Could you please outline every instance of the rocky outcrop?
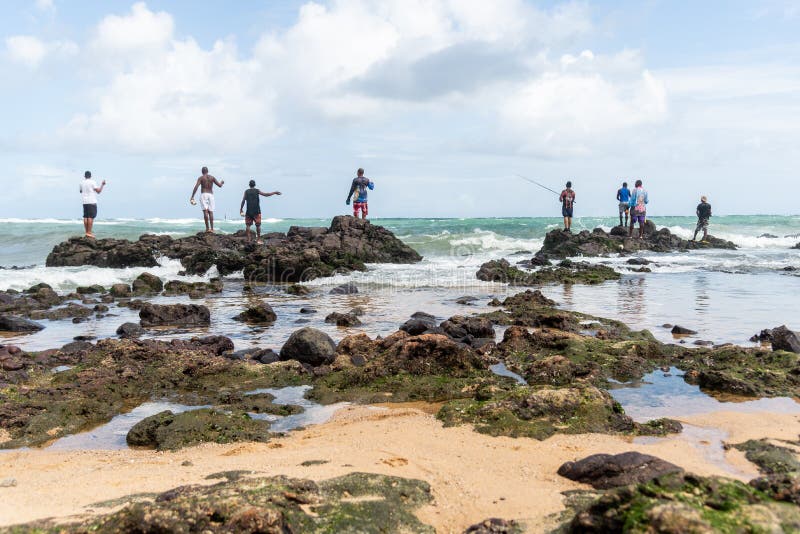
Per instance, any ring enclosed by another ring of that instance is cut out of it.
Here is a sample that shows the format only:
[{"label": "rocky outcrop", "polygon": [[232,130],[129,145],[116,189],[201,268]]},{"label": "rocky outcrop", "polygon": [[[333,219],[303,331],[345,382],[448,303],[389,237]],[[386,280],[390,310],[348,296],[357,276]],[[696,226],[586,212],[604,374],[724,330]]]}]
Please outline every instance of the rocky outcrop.
[{"label": "rocky outcrop", "polygon": [[543,267],[533,271],[524,270],[514,266],[504,259],[485,262],[476,274],[477,278],[482,281],[507,283],[512,286],[531,286],[556,283],[563,284],[597,284],[607,281],[620,279],[621,275],[608,266],[565,260],[555,267]]},{"label": "rocky outcrop", "polygon": [[341,327],[349,327],[360,326],[362,323],[357,314],[352,311],[348,312],[333,312],[325,317],[325,322],[331,324]]},{"label": "rocky outcrop", "polygon": [[[562,258],[580,256],[601,256],[620,253],[632,253],[640,251],[666,252],[695,250],[700,249],[737,249],[734,243],[710,236],[706,242],[687,241],[671,233],[668,228],[657,229],[655,224],[650,219],[645,226],[644,239],[628,238],[626,228],[615,227],[609,234],[600,228],[596,228],[592,231],[585,230],[576,234],[565,232],[561,230],[553,230],[546,235],[542,249],[537,253],[537,257],[544,258]],[[634,235],[639,235],[636,229]]]},{"label": "rocky outcrop", "polygon": [[214,278],[207,282],[187,282],[175,280],[168,281],[164,286],[164,295],[168,296],[187,295],[191,298],[200,298],[204,297],[210,293],[221,293],[223,289],[223,281],[219,278]]},{"label": "rocky outcrop", "polygon": [[126,322],[119,326],[116,331],[117,335],[124,339],[133,339],[141,337],[145,332],[143,328],[139,324],[130,322]]},{"label": "rocky outcrop", "polygon": [[433,501],[430,486],[424,481],[366,473],[352,473],[332,479],[317,481],[281,477],[252,477],[250,471],[229,471],[210,475],[206,478],[222,480],[215,483],[180,486],[150,498],[132,497],[120,500],[129,504],[104,515],[83,516],[74,523],[67,524],[46,520],[11,528],[20,532],[58,532],[73,534],[88,532],[107,533],[197,533],[220,534],[347,533],[387,532],[433,534],[436,530],[418,519],[414,512]]},{"label": "rocky outcrop", "polygon": [[673,464],[652,456],[635,452],[627,452],[615,455],[605,454],[595,454],[578,461],[567,462],[559,468],[558,474],[571,480],[589,484],[596,489],[606,489],[613,488],[646,482],[668,473],[683,473],[683,469]]},{"label": "rocky outcrop", "polygon": [[46,262],[47,267],[71,267],[89,265],[100,267],[116,268],[133,267],[154,267],[158,265],[156,259],[157,251],[148,243],[139,241],[135,242],[116,239],[91,239],[84,237],[75,237],[56,246],[48,256]]},{"label": "rocky outcrop", "polygon": [[272,233],[264,235],[265,246],[256,246],[247,240],[244,231],[229,235],[201,233],[193,236],[177,239],[166,236],[143,235],[136,243],[125,240],[73,238],[56,246],[47,258],[47,266],[68,266],[91,265],[102,267],[152,267],[157,265],[156,257],[163,256],[180,260],[187,274],[204,274],[214,265],[222,276],[242,270],[247,280],[266,282],[301,282],[342,272],[365,269],[365,263],[413,263],[421,260],[421,256],[397,239],[390,231],[366,221],[348,216],[339,216],[334,218],[329,228],[314,228],[292,227],[286,234]]},{"label": "rocky outcrop", "polygon": [[289,338],[280,351],[281,360],[295,360],[311,366],[317,366],[332,363],[336,352],[336,344],[327,334],[314,328],[306,327],[294,332]]},{"label": "rocky outcrop", "polygon": [[161,326],[187,326],[206,325],[210,324],[210,312],[208,308],[204,306],[193,304],[182,304],[160,305],[145,303],[142,307],[139,314],[142,327]]},{"label": "rocky outcrop", "polygon": [[781,350],[789,352],[800,353],[800,334],[789,329],[784,325],[771,329],[763,329],[760,333],[753,336],[750,340],[754,342],[767,342],[771,344],[773,350]]}]

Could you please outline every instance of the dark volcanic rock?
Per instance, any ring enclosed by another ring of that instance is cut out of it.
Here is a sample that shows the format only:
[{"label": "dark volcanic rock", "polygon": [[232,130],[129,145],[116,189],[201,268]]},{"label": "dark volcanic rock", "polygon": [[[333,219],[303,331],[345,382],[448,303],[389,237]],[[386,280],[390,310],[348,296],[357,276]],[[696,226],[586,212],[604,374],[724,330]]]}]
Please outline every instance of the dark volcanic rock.
[{"label": "dark volcanic rock", "polygon": [[680,335],[696,335],[697,331],[692,330],[678,325],[675,325],[671,330],[672,335],[673,334]]},{"label": "dark volcanic rock", "polygon": [[265,247],[257,247],[248,242],[243,231],[230,235],[200,233],[196,235],[174,240],[168,236],[142,235],[137,242],[109,239],[95,240],[74,238],[55,247],[47,259],[47,266],[69,266],[92,265],[100,267],[153,267],[157,265],[156,258],[161,255],[180,260],[187,274],[204,274],[214,265],[222,277],[242,269],[247,280],[265,282],[299,282],[354,270],[365,270],[365,263],[413,263],[421,260],[421,256],[397,239],[390,231],[366,221],[347,216],[334,217],[330,228],[306,228],[292,227],[287,234],[273,233],[264,235]]},{"label": "dark volcanic rock", "polygon": [[789,352],[800,353],[800,335],[783,325],[772,329],[766,329],[752,338],[751,341],[770,342],[772,346],[773,350],[783,350]]},{"label": "dark volcanic rock", "polygon": [[189,295],[191,299],[205,296],[209,293],[220,293],[223,289],[223,281],[219,278],[215,278],[208,282],[186,282],[175,280],[168,281],[164,286],[164,295],[170,296],[179,295]]},{"label": "dark volcanic rock", "polygon": [[[598,228],[591,232],[585,230],[576,234],[564,232],[560,230],[553,230],[546,235],[543,247],[537,255],[542,257],[557,258],[563,258],[577,256],[598,256],[614,254],[621,252],[635,252],[643,250],[658,252],[683,251],[706,248],[727,249],[737,249],[734,243],[709,236],[707,243],[688,241],[673,234],[666,227],[658,230],[652,221],[648,220],[645,226],[644,239],[628,238],[625,229],[613,229],[610,234]],[[639,235],[637,229],[634,235]]]},{"label": "dark volcanic rock", "polygon": [[126,322],[121,325],[117,328],[116,333],[122,338],[137,338],[142,336],[145,332],[143,328],[139,324],[130,322]]},{"label": "dark volcanic rock", "polygon": [[111,296],[119,298],[126,298],[131,296],[132,292],[131,288],[128,284],[118,283],[120,284],[115,284],[110,288],[109,292]]},{"label": "dark volcanic rock", "polygon": [[335,295],[343,295],[358,294],[359,290],[357,286],[354,282],[350,282],[338,286],[330,290],[330,294]]},{"label": "dark volcanic rock", "polygon": [[490,518],[468,527],[464,532],[464,534],[515,534],[523,531],[521,528],[514,520],[506,520],[498,518]]},{"label": "dark volcanic rock", "polygon": [[132,285],[133,293],[137,295],[154,294],[161,292],[164,287],[163,283],[160,278],[152,274],[146,272],[139,275],[134,281]]},{"label": "dark volcanic rock", "polygon": [[48,256],[45,265],[49,267],[90,265],[98,267],[120,268],[129,267],[154,267],[158,265],[154,248],[147,243],[113,239],[90,239],[83,237],[75,237],[56,246]]},{"label": "dark volcanic rock", "polygon": [[256,304],[251,304],[245,311],[234,317],[234,320],[244,322],[257,324],[272,323],[277,320],[277,315],[269,304],[263,301]]},{"label": "dark volcanic rock", "polygon": [[338,312],[334,312],[325,317],[325,323],[334,324],[341,327],[349,327],[358,326],[362,324],[361,320],[358,318],[357,314],[351,311],[346,313]]},{"label": "dark volcanic rock", "polygon": [[400,330],[411,335],[419,335],[424,333],[429,330],[436,328],[438,324],[434,316],[431,315],[424,312],[415,312],[410,319],[400,326]]},{"label": "dark volcanic rock", "polygon": [[615,455],[605,454],[595,454],[578,461],[565,463],[558,470],[559,475],[572,480],[590,484],[597,489],[607,489],[645,482],[669,473],[682,473],[683,469],[675,465],[655,457],[635,452],[628,452]]},{"label": "dark volcanic rock", "polygon": [[449,319],[441,323],[440,328],[450,337],[456,340],[463,341],[471,344],[472,338],[489,338],[494,339],[495,336],[494,327],[491,321],[484,317],[474,317],[454,316]]},{"label": "dark volcanic rock", "polygon": [[171,326],[181,326],[204,325],[210,324],[210,312],[208,308],[204,306],[193,304],[188,304],[155,305],[146,302],[142,307],[139,314],[141,325],[145,327],[166,325]]},{"label": "dark volcanic rock", "polygon": [[529,272],[510,265],[506,259],[488,261],[482,265],[476,275],[479,280],[506,283],[512,286],[529,286],[556,283],[567,284],[581,283],[586,284],[596,284],[611,280],[617,280],[621,278],[620,274],[608,266],[591,264],[586,262],[574,262],[565,260],[555,267],[548,267]]},{"label": "dark volcanic rock", "polygon": [[310,294],[311,290],[306,286],[299,284],[293,284],[287,287],[287,293],[298,296],[304,296]]},{"label": "dark volcanic rock", "polygon": [[36,322],[20,317],[5,315],[0,315],[0,331],[21,332],[35,332],[44,329],[44,326]]},{"label": "dark volcanic rock", "polygon": [[314,328],[306,327],[294,332],[283,346],[280,352],[281,360],[296,360],[312,366],[317,366],[331,363],[335,357],[336,349],[336,345],[332,339],[325,333]]}]

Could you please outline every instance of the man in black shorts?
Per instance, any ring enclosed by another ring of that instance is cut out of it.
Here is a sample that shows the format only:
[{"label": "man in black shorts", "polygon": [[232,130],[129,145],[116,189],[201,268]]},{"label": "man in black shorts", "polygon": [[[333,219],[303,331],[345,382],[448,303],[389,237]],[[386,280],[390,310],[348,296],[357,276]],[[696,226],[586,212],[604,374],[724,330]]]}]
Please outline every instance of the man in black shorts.
[{"label": "man in black shorts", "polygon": [[709,220],[712,215],[711,205],[707,201],[707,197],[702,195],[700,204],[696,207],[696,213],[698,220],[692,241],[696,241],[698,232],[702,231],[703,233],[702,241],[707,243],[708,237],[708,230]]},{"label": "man in black shorts", "polygon": [[84,179],[80,186],[80,191],[83,203],[83,220],[85,231],[85,236],[89,238],[94,238],[93,229],[93,222],[97,215],[97,194],[101,194],[107,182],[104,179],[99,187],[93,179],[90,171],[86,171],[84,175]]},{"label": "man in black shorts", "polygon": [[[263,244],[260,238],[261,234],[261,221],[260,196],[268,197],[275,195],[282,195],[278,191],[267,193],[262,192],[256,188],[256,182],[251,179],[249,183],[250,188],[245,191],[240,208],[240,215],[245,217],[246,231],[246,237],[247,241],[251,241],[251,233],[250,226],[255,223],[257,236],[256,244]],[[247,211],[244,210],[245,204],[247,204]]]},{"label": "man in black shorts", "polygon": [[575,197],[575,192],[571,189],[572,185],[571,181],[566,182],[566,189],[564,189],[560,195],[559,199],[562,204],[562,215],[564,219],[564,231],[571,232],[571,224],[573,216],[573,212]]}]

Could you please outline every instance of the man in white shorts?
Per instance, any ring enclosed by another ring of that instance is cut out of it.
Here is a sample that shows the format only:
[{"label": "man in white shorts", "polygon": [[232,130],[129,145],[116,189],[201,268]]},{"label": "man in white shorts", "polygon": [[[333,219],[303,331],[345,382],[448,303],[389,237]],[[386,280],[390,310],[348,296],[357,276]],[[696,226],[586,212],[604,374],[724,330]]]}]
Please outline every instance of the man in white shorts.
[{"label": "man in white shorts", "polygon": [[213,186],[223,187],[224,180],[219,181],[213,176],[209,174],[206,166],[201,169],[202,174],[197,180],[190,198],[190,204],[195,205],[194,197],[199,187],[201,189],[200,202],[201,208],[203,212],[206,229],[206,232],[214,233],[214,222],[213,213],[215,209],[215,205],[213,191]]}]

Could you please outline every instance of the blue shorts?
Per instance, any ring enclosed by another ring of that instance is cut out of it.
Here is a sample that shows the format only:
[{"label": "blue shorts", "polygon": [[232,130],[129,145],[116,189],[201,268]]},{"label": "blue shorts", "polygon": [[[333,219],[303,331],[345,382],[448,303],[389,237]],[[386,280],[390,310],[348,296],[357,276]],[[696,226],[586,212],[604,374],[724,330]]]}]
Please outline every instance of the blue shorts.
[{"label": "blue shorts", "polygon": [[564,206],[563,208],[562,206],[562,216],[572,218],[573,216],[573,209],[572,207],[568,208]]},{"label": "blue shorts", "polygon": [[94,219],[97,215],[97,204],[83,204],[83,218]]}]

